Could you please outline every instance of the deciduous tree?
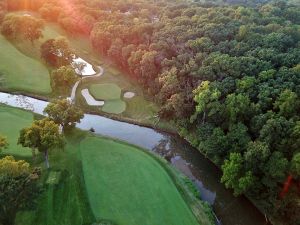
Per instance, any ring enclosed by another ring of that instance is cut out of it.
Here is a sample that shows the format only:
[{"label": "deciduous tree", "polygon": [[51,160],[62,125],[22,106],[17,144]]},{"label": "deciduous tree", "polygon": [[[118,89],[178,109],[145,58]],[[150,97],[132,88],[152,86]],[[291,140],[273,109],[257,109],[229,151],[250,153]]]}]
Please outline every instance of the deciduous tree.
[{"label": "deciduous tree", "polygon": [[38,149],[38,151],[43,153],[45,158],[46,167],[48,168],[50,167],[49,162],[48,153],[52,150],[58,148],[56,149],[61,149],[63,148],[65,143],[62,135],[60,134],[58,125],[54,122],[51,120],[47,118],[43,119],[34,121],[32,125],[30,127],[24,128],[20,131],[20,136],[18,140],[18,144],[22,145],[24,147],[28,147],[34,149]]},{"label": "deciduous tree", "polygon": [[40,192],[40,189],[37,183],[40,173],[40,169],[31,169],[28,163],[22,160],[17,161],[11,156],[6,156],[0,160],[0,224],[13,225],[16,214],[18,210],[30,207],[32,207],[34,202],[36,198]]},{"label": "deciduous tree", "polygon": [[84,115],[82,111],[82,110],[77,107],[70,101],[66,99],[59,99],[61,100],[56,100],[51,103],[48,104],[44,111],[49,117],[52,120],[57,124],[61,125],[64,129],[75,126],[75,123],[80,121],[80,119],[82,119]]}]

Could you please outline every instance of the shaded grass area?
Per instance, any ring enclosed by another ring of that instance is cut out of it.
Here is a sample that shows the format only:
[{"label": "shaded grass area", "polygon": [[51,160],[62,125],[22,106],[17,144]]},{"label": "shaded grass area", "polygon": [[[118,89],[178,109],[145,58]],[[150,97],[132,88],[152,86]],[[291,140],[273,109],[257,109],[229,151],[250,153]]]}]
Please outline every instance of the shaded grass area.
[{"label": "shaded grass area", "polygon": [[23,54],[19,51],[8,41],[0,34],[0,47],[1,51],[0,56],[0,84],[2,88],[14,91],[19,90],[26,91],[32,93],[43,94],[47,94],[51,93],[50,80],[48,69],[40,62]]},{"label": "shaded grass area", "polygon": [[83,170],[88,194],[92,209],[97,219],[107,219],[112,220],[118,224],[135,225],[148,225],[159,224],[178,225],[193,225],[197,224],[196,219],[178,191],[172,180],[158,162],[145,153],[132,146],[122,144],[118,142],[101,138],[90,137],[81,142],[81,152],[83,164]]},{"label": "shaded grass area", "polygon": [[20,156],[31,156],[31,149],[27,148],[23,148],[22,146],[16,144],[19,136],[19,130],[30,125],[31,125],[32,121],[33,121],[33,117],[32,113],[19,109],[14,108],[0,104],[0,135],[7,137],[9,144],[9,145],[8,149],[3,150],[2,154],[10,154]]},{"label": "shaded grass area", "polygon": [[43,176],[41,180],[44,185],[44,190],[38,201],[37,206],[35,210],[31,210],[19,212],[15,221],[15,225],[79,225],[92,224],[95,220],[89,204],[86,192],[86,187],[83,178],[82,168],[79,151],[79,142],[85,137],[86,133],[76,130],[66,136],[67,144],[65,150],[57,150],[50,154],[50,162],[51,168],[48,172],[44,167],[44,162],[41,155],[35,163],[38,166],[42,166],[43,170]]}]

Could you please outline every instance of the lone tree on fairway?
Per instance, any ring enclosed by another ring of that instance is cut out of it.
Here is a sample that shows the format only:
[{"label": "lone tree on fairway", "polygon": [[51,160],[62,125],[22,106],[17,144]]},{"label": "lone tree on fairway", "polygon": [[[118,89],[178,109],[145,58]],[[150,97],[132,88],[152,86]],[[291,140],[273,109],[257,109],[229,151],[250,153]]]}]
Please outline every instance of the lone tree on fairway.
[{"label": "lone tree on fairway", "polygon": [[61,99],[55,101],[51,103],[45,108],[44,113],[47,113],[50,119],[54,121],[57,124],[61,125],[64,131],[67,128],[71,128],[75,126],[75,123],[80,121],[80,119],[82,119],[84,115],[82,111],[77,107],[69,100],[65,99]]},{"label": "lone tree on fairway", "polygon": [[48,118],[44,118],[46,119],[38,120],[34,121],[32,125],[30,127],[24,128],[20,131],[20,136],[18,142],[18,144],[20,144],[24,147],[28,147],[33,149],[37,149],[40,152],[44,153],[46,167],[49,168],[48,151],[57,148],[63,148],[65,144],[63,137],[59,132],[59,128],[57,124],[53,121]]},{"label": "lone tree on fairway", "polygon": [[65,93],[70,90],[72,86],[78,79],[78,78],[74,70],[71,66],[63,66],[51,72],[51,86],[53,90],[58,91],[61,93]]},{"label": "lone tree on fairway", "polygon": [[8,146],[8,143],[6,138],[0,135],[0,153],[4,148],[5,150]]},{"label": "lone tree on fairway", "polygon": [[37,167],[36,169],[31,169],[28,163],[22,160],[17,161],[11,156],[6,156],[0,160],[0,224],[10,225],[14,224],[15,217],[18,210],[32,206],[36,197],[37,197],[40,192],[40,188],[37,184],[38,179],[40,175],[40,171]]}]

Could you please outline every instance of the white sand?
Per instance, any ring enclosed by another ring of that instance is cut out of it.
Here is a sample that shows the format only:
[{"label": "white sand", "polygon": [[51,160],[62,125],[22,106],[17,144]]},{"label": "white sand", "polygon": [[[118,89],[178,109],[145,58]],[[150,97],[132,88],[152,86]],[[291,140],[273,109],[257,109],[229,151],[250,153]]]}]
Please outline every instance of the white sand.
[{"label": "white sand", "polygon": [[133,92],[125,92],[124,94],[124,98],[130,99],[134,97],[135,95],[135,93]]},{"label": "white sand", "polygon": [[102,106],[104,105],[104,101],[99,101],[95,100],[93,96],[90,94],[88,89],[83,89],[81,92],[82,95],[85,99],[88,105],[93,106]]},{"label": "white sand", "polygon": [[93,66],[81,58],[79,57],[75,59],[73,59],[73,63],[72,64],[74,68],[75,66],[75,64],[78,63],[83,63],[85,65],[82,71],[78,71],[78,69],[75,69],[76,73],[81,74],[83,76],[91,76],[96,74],[96,73],[93,68]]}]

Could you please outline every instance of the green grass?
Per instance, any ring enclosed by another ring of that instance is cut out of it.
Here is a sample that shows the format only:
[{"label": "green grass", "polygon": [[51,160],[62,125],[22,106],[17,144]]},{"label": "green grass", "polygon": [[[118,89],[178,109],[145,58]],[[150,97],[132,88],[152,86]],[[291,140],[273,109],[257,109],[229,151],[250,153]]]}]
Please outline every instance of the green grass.
[{"label": "green grass", "polygon": [[105,103],[103,107],[102,106],[102,111],[108,113],[120,114],[126,110],[126,103],[123,101],[119,99],[117,100],[113,100],[105,101]]},{"label": "green grass", "polygon": [[120,114],[126,110],[126,104],[123,100],[119,99],[121,98],[121,90],[119,86],[113,83],[105,83],[103,84],[94,84],[89,87],[89,90],[92,96],[96,99],[100,100],[104,100],[104,105],[101,109],[103,112],[116,114]]},{"label": "green grass", "polygon": [[7,137],[9,143],[9,147],[3,151],[3,154],[10,154],[18,156],[31,156],[31,150],[28,148],[24,148],[21,146],[16,144],[19,136],[19,130],[30,125],[33,121],[33,117],[32,113],[19,109],[6,106],[2,105],[0,105],[0,135]]},{"label": "green grass", "polygon": [[134,115],[136,120],[140,122],[153,119],[157,113],[158,109],[157,106],[149,101],[148,103],[143,97],[139,96],[134,96],[133,98],[129,99],[123,99],[126,101],[127,105],[126,112],[125,110],[124,115],[129,117],[132,115]]},{"label": "green grass", "polygon": [[[194,201],[187,200],[182,189],[178,187],[178,181],[172,174],[173,169],[164,162],[136,147],[127,144],[102,137],[97,137],[76,129],[66,134],[66,148],[50,151],[50,170],[45,169],[43,154],[38,154],[35,161],[31,161],[31,150],[26,151],[16,144],[20,129],[31,124],[34,117],[32,113],[0,104],[0,133],[8,136],[12,148],[2,153],[13,155],[18,159],[27,159],[35,166],[42,167],[42,176],[40,180],[44,190],[38,199],[36,208],[18,212],[14,225],[76,225],[91,224],[102,219],[113,221],[120,225],[148,225],[164,224],[173,225],[194,225],[198,224],[195,217],[187,203],[191,206],[194,212]],[[204,221],[208,221],[206,212],[200,207],[200,214]],[[199,224],[210,224],[205,222]]]},{"label": "green grass", "polygon": [[193,225],[197,224],[196,219],[178,191],[172,180],[162,166],[152,157],[137,148],[114,141],[101,138],[90,137],[82,141],[80,146],[82,158],[84,176],[91,207],[97,219],[106,219],[111,220],[120,225],[158,225],[162,224],[175,225]]},{"label": "green grass", "polygon": [[43,94],[48,94],[51,92],[50,81],[49,73],[47,68],[40,62],[23,54],[19,51],[8,41],[0,34],[0,47],[1,51],[0,56],[0,83],[1,87],[6,89],[16,91],[14,90],[24,91],[32,93]]},{"label": "green grass", "polygon": [[[43,167],[42,178],[41,180],[44,185],[44,190],[38,200],[38,204],[34,210],[21,211],[18,214],[14,225],[81,225],[85,224],[89,225],[96,221],[95,220],[87,197],[85,183],[83,177],[79,146],[80,142],[86,135],[86,133],[78,130],[76,130],[66,137],[67,144],[64,150],[57,150],[50,153],[50,164],[51,168],[49,172],[45,169],[43,156],[39,155],[37,162],[33,165]],[[49,182],[49,178],[53,182]]]},{"label": "green grass", "polygon": [[121,95],[121,90],[119,86],[115,84],[111,83],[107,83],[105,84],[95,84],[91,85],[89,89],[91,94],[96,98],[94,99],[103,100],[115,100],[120,99]]}]

